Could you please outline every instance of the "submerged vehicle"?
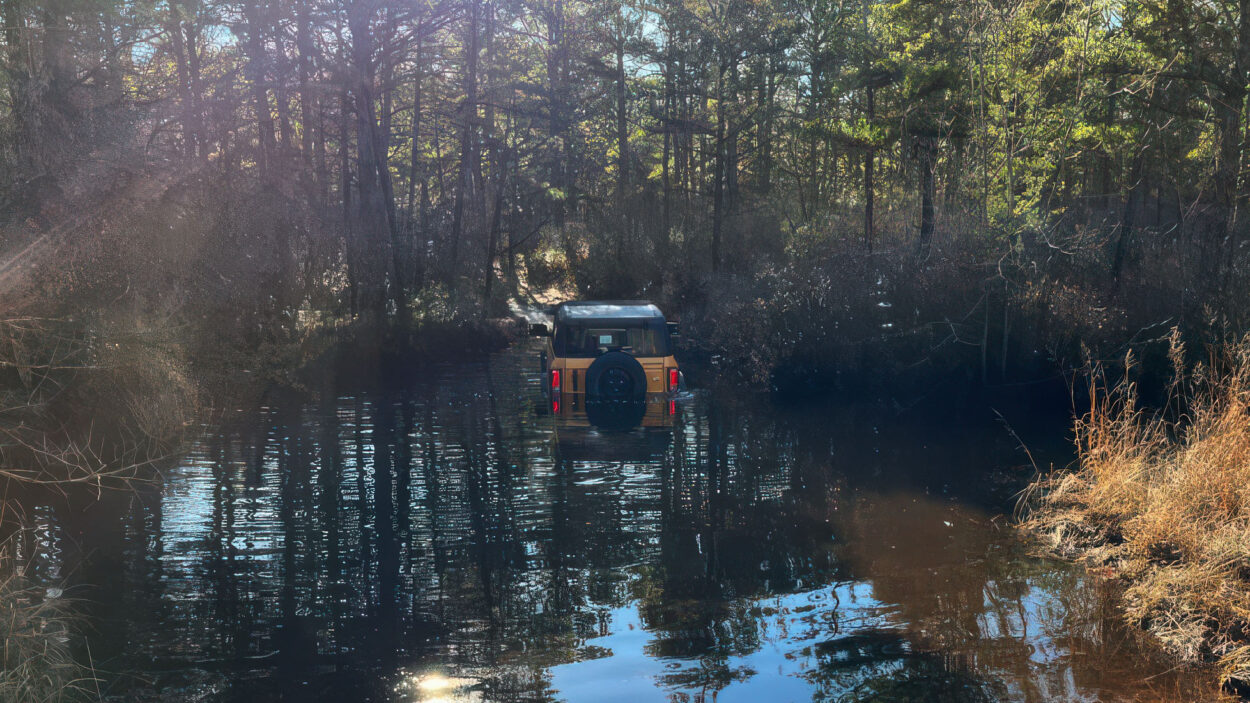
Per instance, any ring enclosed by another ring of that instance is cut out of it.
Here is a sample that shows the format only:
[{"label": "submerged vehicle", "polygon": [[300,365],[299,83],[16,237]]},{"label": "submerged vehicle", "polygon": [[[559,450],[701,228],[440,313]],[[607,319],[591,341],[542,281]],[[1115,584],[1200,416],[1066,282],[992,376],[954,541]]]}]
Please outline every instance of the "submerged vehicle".
[{"label": "submerged vehicle", "polygon": [[646,301],[580,301],[560,303],[553,310],[553,329],[544,324],[531,325],[531,334],[548,338],[541,355],[544,391],[551,413],[569,427],[583,426],[607,430],[625,431],[637,427],[669,427],[676,410],[674,396],[682,386],[682,374],[671,348],[676,326],[667,322],[657,306]]}]

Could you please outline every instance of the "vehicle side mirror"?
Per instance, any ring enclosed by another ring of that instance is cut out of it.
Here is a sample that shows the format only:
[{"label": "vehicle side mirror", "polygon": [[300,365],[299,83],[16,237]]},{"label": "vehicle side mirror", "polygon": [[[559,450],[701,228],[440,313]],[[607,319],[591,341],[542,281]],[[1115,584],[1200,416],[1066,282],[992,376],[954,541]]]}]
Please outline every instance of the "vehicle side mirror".
[{"label": "vehicle side mirror", "polygon": [[537,337],[547,337],[551,336],[551,332],[547,325],[542,323],[530,324],[529,331],[530,336]]},{"label": "vehicle side mirror", "polygon": [[670,337],[676,337],[680,336],[680,328],[678,323],[670,322],[666,322],[667,328]]}]

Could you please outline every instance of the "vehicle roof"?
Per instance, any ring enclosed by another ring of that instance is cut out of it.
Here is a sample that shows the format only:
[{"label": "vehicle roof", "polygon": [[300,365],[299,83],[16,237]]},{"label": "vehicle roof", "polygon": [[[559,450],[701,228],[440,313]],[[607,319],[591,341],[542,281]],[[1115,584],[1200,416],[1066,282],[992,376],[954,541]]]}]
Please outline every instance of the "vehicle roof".
[{"label": "vehicle roof", "polygon": [[556,321],[564,322],[592,319],[663,319],[663,314],[656,305],[646,301],[571,301],[559,304],[555,311]]}]

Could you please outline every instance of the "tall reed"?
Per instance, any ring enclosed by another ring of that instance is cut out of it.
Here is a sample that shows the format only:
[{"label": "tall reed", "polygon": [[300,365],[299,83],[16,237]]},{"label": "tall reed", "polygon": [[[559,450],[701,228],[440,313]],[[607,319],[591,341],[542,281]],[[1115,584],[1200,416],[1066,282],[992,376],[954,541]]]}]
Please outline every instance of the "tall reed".
[{"label": "tall reed", "polygon": [[1231,682],[1250,682],[1250,338],[1210,353],[1207,361],[1187,367],[1179,335],[1173,333],[1170,351],[1173,373],[1169,400],[1165,408],[1148,411],[1139,405],[1136,385],[1127,380],[1111,383],[1101,368],[1090,367],[1089,411],[1075,423],[1078,462],[1074,469],[1044,476],[1031,488],[1024,527],[1041,538],[1052,551],[1084,562],[1116,577],[1124,585],[1121,606],[1125,620],[1150,632],[1175,656],[1186,662],[1219,660]]}]

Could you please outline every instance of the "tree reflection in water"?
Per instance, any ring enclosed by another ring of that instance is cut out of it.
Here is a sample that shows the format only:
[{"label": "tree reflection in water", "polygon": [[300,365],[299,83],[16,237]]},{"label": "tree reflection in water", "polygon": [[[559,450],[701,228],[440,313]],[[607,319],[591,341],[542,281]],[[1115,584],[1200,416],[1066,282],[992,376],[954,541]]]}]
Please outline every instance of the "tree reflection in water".
[{"label": "tree reflection in water", "polygon": [[[1010,509],[1010,484],[1000,491],[992,479],[1023,460],[988,411],[900,413],[863,402],[787,411],[748,393],[706,392],[684,403],[669,435],[638,456],[636,438],[594,437],[596,452],[577,451],[536,408],[538,380],[526,350],[513,350],[486,362],[410,372],[378,371],[392,383],[341,382],[311,396],[272,394],[261,405],[230,413],[152,493],[49,514],[49,529],[71,537],[78,548],[43,555],[86,585],[93,657],[119,699],[298,700],[778,700],[881,701],[1078,700],[1120,695],[1192,700],[1212,694],[1202,676],[1167,673],[1101,611],[1098,585],[1066,567],[1029,557],[995,513]],[[610,450],[617,441],[635,443],[623,459]]]}]

